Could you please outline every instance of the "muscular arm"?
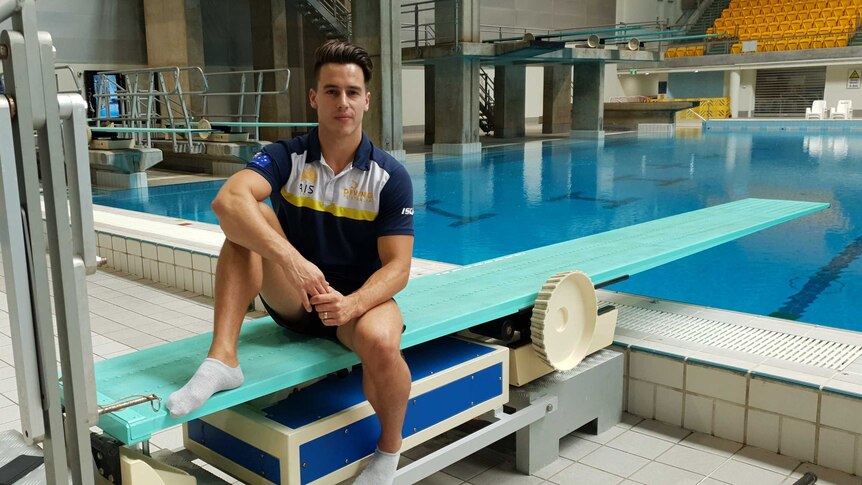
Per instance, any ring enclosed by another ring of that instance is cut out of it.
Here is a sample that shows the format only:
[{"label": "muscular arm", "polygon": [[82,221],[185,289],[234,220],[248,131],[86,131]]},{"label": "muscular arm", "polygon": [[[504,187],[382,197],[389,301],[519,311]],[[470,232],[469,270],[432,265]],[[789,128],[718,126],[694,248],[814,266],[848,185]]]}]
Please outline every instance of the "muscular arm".
[{"label": "muscular arm", "polygon": [[259,208],[259,204],[272,194],[271,185],[260,175],[250,170],[242,170],[229,178],[217,195],[212,204],[212,208],[219,220],[219,224],[228,239],[259,254],[264,258],[284,264],[292,257],[295,250],[265,219]]},{"label": "muscular arm", "polygon": [[406,235],[394,235],[378,237],[378,252],[381,259],[382,267],[373,274],[360,289],[347,297],[355,302],[359,316],[375,307],[387,301],[407,285],[409,277],[414,237]]},{"label": "muscular arm", "polygon": [[410,265],[412,256],[413,236],[399,235],[378,237],[378,251],[383,266],[370,276],[363,286],[352,294],[345,296],[334,290],[327,293],[313,296],[310,301],[314,305],[324,324],[337,326],[342,325],[362,316],[371,309],[389,300],[399,291],[405,287],[409,278]]},{"label": "muscular arm", "polygon": [[[228,240],[257,253],[267,260],[275,262],[285,268],[288,277],[294,279],[296,284],[312,295],[327,292],[327,284],[320,270],[304,258],[265,218],[259,205],[273,192],[271,186],[262,176],[251,170],[242,170],[229,178],[212,203],[212,208],[219,220],[220,225]],[[311,308],[306,299],[303,303],[309,312]]]}]

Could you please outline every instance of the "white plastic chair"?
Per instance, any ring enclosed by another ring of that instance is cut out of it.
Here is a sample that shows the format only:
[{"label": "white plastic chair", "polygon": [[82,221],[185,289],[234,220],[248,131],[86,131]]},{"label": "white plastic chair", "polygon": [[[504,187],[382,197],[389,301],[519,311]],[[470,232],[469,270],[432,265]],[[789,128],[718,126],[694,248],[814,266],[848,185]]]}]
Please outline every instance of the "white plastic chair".
[{"label": "white plastic chair", "polygon": [[827,108],[825,100],[814,100],[811,108],[806,108],[805,119],[824,119],[825,117]]},{"label": "white plastic chair", "polygon": [[830,110],[830,119],[843,119],[847,120],[853,118],[852,107],[852,100],[839,100],[836,108]]}]

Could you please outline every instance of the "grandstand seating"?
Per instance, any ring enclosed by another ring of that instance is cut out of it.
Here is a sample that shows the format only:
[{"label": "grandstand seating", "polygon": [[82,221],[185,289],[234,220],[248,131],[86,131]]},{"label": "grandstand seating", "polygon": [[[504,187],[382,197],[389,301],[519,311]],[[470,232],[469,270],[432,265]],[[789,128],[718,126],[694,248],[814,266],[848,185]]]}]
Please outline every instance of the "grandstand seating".
[{"label": "grandstand seating", "polygon": [[[859,26],[862,9],[862,0],[732,0],[729,6],[707,31],[708,34],[723,34],[737,40],[729,49],[732,54],[742,53],[742,42],[757,40],[757,52],[767,52],[819,48],[846,47]],[[704,55],[704,44],[696,46],[690,44],[667,48],[666,58]]]}]

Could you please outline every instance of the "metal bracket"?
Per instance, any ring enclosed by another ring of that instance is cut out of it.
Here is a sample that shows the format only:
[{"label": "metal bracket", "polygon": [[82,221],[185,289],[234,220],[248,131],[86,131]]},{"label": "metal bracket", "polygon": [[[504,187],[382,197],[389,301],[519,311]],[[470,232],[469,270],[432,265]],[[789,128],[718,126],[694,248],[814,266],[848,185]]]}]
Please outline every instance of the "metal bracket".
[{"label": "metal bracket", "polygon": [[119,441],[107,435],[100,435],[93,433],[90,436],[93,457],[99,474],[109,482],[115,485],[122,485],[122,476],[120,466],[120,447],[124,445]]},{"label": "metal bracket", "polygon": [[556,409],[557,405],[557,396],[546,396],[535,401],[528,406],[512,414],[502,414],[491,424],[432,453],[399,469],[395,474],[394,484],[399,485],[413,484],[497,441],[543,418]]}]

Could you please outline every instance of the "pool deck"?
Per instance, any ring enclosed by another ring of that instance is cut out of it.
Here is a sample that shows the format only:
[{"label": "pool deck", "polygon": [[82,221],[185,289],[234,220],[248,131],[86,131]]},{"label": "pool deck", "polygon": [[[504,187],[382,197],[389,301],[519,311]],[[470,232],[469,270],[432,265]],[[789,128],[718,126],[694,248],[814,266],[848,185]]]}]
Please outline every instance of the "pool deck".
[{"label": "pool deck", "polygon": [[[598,291],[599,300],[620,307],[620,316],[613,348],[626,354],[625,408],[630,414],[628,422],[646,419],[641,426],[675,430],[657,438],[664,440],[678,436],[669,451],[686,445],[685,440],[719,440],[721,450],[739,444],[735,452],[776,454],[770,460],[783,463],[780,483],[801,466],[821,465],[862,476],[862,356],[862,333],[602,290]],[[224,238],[217,226],[97,206],[95,216],[100,254],[109,265],[89,280],[95,359],[100,359],[211,331],[212,291],[217,255]],[[560,470],[522,483],[567,483],[553,478],[566,469],[609,472],[621,480],[655,467],[681,466],[683,461],[668,464],[657,456],[639,456],[637,469],[626,476],[621,469],[599,467],[600,461],[581,461],[561,451]],[[427,483],[488,483],[511,474],[511,457],[500,455],[501,462],[489,466],[487,479],[450,477]],[[410,277],[417,277],[454,266],[415,258]],[[172,450],[182,446],[175,429],[154,437],[154,445]],[[14,380],[9,367],[0,383],[0,392],[14,405]],[[572,436],[573,447],[579,449],[604,438]],[[651,433],[623,428],[618,434],[637,433],[624,440],[644,441]],[[591,450],[610,455],[630,451],[619,442],[608,451]],[[5,417],[14,427],[18,409],[8,409]],[[716,483],[750,483],[730,478],[732,473]],[[862,479],[846,477],[834,483],[860,483]],[[713,471],[687,470],[704,478],[724,465]],[[0,358],[11,365],[10,347]],[[750,466],[742,456],[732,467]],[[164,309],[153,315],[153,303]],[[252,312],[248,318],[263,316],[262,312]],[[647,484],[650,472],[640,474]],[[692,453],[687,448],[672,453]]]}]

